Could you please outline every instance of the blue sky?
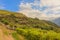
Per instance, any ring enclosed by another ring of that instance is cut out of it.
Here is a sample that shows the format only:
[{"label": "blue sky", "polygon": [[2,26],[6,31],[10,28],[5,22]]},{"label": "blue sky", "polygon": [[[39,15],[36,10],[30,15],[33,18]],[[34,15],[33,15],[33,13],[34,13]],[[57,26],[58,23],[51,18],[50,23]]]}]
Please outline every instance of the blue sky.
[{"label": "blue sky", "polygon": [[15,11],[20,12],[21,12],[26,15],[30,17],[34,17],[32,18],[36,17],[40,19],[48,19],[46,20],[54,19],[60,17],[60,0],[0,0],[0,9],[5,10],[7,10],[17,12]]},{"label": "blue sky", "polygon": [[[5,8],[0,8],[0,9],[12,11],[18,11],[19,10],[19,6],[22,1],[23,0],[0,0],[0,5]],[[25,4],[27,2],[33,2],[35,0],[29,0],[31,1],[27,0],[24,0]]]},{"label": "blue sky", "polygon": [[1,9],[5,10],[16,11],[19,9],[19,5],[22,0],[0,0],[0,6],[1,4],[4,8]]}]

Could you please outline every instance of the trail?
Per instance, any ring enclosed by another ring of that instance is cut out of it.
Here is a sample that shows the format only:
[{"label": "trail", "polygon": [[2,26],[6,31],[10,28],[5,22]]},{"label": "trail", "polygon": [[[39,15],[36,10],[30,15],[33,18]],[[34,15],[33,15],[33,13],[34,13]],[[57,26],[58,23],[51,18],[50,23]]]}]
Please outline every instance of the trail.
[{"label": "trail", "polygon": [[9,30],[5,28],[5,25],[0,25],[0,40],[14,40],[12,36],[13,35],[7,35],[3,32],[5,32],[9,33]]}]

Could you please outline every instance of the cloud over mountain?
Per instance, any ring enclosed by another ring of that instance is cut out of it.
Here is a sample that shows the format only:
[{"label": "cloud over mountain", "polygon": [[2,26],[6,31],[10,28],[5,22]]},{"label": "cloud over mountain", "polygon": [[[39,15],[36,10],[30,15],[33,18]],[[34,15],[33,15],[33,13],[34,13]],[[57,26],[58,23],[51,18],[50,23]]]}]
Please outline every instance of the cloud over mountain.
[{"label": "cloud over mountain", "polygon": [[[19,6],[20,7],[19,12],[21,12],[30,17],[34,17],[32,18],[36,17],[40,19],[51,20],[55,19],[59,17],[60,17],[60,0],[35,0],[32,2],[26,2],[23,0]],[[30,1],[31,0],[29,0],[29,1]]]}]

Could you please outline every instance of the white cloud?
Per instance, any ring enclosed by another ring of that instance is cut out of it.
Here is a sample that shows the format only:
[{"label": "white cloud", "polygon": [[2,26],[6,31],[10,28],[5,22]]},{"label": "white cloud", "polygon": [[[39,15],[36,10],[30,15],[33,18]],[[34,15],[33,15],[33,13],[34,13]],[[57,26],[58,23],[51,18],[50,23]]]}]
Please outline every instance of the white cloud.
[{"label": "white cloud", "polygon": [[[34,17],[32,18],[36,17],[40,19],[50,20],[60,17],[60,0],[41,0],[39,1],[35,0],[34,3],[26,3],[22,2],[19,6],[20,7],[19,12],[21,12],[29,17]],[[46,10],[42,11],[41,11],[38,9],[33,9],[32,7],[33,5],[39,7],[37,6],[41,7],[45,7],[44,6],[48,7]]]},{"label": "white cloud", "polygon": [[42,17],[47,17],[45,16],[47,15],[42,12],[41,11],[32,9],[32,7],[30,3],[25,3],[27,4],[21,3],[20,8],[21,8],[19,12],[21,12],[29,17],[35,18],[35,17],[39,18],[40,16],[40,19],[46,19],[44,18]]},{"label": "white cloud", "polygon": [[50,6],[56,6],[60,5],[60,0],[41,0],[42,5],[47,6],[45,5]]},{"label": "white cloud", "polygon": [[41,6],[48,6],[48,9],[45,10],[45,13],[50,12],[49,14],[51,17],[52,18],[56,18],[60,17],[60,0],[41,0]]}]

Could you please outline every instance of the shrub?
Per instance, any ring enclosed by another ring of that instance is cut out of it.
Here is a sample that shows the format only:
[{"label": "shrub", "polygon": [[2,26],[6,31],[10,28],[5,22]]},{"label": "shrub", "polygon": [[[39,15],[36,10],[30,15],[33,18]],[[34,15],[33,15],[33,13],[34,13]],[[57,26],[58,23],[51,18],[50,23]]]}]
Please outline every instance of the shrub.
[{"label": "shrub", "polygon": [[15,40],[20,40],[18,34],[15,32],[13,32],[12,35],[14,39]]},{"label": "shrub", "polygon": [[43,30],[35,28],[24,28],[26,29],[21,28],[17,28],[16,30],[18,34],[19,33],[21,35],[26,36],[24,37],[28,40],[60,40],[60,33],[55,33],[57,32],[51,31]]}]

